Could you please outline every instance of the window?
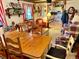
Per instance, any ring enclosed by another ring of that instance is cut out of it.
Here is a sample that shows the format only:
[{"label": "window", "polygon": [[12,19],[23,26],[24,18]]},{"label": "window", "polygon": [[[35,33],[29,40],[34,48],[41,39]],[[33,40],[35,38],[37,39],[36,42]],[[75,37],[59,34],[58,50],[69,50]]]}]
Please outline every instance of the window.
[{"label": "window", "polygon": [[30,20],[30,19],[34,18],[32,16],[32,8],[31,7],[27,7],[26,12],[26,19]]}]

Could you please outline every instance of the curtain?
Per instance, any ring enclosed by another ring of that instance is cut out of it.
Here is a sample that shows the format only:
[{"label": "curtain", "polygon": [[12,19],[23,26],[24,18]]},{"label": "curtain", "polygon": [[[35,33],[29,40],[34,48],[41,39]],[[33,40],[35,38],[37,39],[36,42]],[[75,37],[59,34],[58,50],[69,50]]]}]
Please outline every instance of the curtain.
[{"label": "curtain", "polygon": [[0,21],[3,25],[7,25],[5,18],[5,14],[4,9],[2,4],[2,0],[0,0]]},{"label": "curtain", "polygon": [[30,19],[33,19],[33,5],[29,4],[23,4],[24,8],[24,19],[28,19],[26,20]]}]

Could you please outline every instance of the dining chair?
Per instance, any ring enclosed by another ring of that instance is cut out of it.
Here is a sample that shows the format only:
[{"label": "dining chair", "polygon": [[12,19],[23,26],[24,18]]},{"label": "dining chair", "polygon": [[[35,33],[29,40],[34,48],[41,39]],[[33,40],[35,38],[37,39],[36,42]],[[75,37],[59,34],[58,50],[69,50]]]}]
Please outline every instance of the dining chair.
[{"label": "dining chair", "polygon": [[2,40],[3,40],[3,35],[0,35],[0,58],[3,59],[7,59],[7,55],[6,50],[4,44]]},{"label": "dining chair", "polygon": [[48,59],[64,59],[68,56],[66,55],[69,55],[69,51],[70,53],[74,43],[74,38],[71,36],[70,36],[67,46],[68,47],[65,47],[61,45],[55,45],[61,48],[51,47],[46,56],[47,58]]},{"label": "dining chair", "polygon": [[36,24],[35,25],[35,26],[32,30],[34,34],[40,34],[41,36],[42,32],[42,28]]},{"label": "dining chair", "polygon": [[22,51],[19,38],[14,38],[17,40],[15,41],[14,41],[8,38],[5,38],[5,35],[4,37],[5,39],[4,40],[6,48],[6,50],[8,55],[8,59],[13,59],[11,58],[16,59],[23,59]]},{"label": "dining chair", "polygon": [[30,19],[27,23],[27,25],[26,32],[30,32],[32,30],[33,26],[33,21],[31,20]]},{"label": "dining chair", "polygon": [[33,25],[33,29],[32,30],[34,34],[38,34],[42,35],[42,28],[43,20],[39,18],[40,19],[36,19],[35,23]]},{"label": "dining chair", "polygon": [[59,37],[57,37],[54,44],[57,45],[61,45],[65,47],[67,47],[67,44],[69,40],[70,39],[63,36]]}]

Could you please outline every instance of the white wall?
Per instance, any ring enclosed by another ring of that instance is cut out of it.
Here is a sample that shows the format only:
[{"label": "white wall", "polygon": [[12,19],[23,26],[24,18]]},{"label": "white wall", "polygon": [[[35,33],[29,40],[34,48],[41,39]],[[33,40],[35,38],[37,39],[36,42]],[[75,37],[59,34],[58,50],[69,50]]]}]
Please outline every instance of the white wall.
[{"label": "white wall", "polygon": [[79,10],[79,0],[70,0],[68,1],[67,2],[66,9],[67,9],[71,6],[76,7],[74,8]]},{"label": "white wall", "polygon": [[[8,25],[11,25],[11,23],[13,20],[16,24],[23,21],[23,16],[21,14],[20,18],[18,15],[12,15],[11,18],[8,18],[8,16],[6,16],[6,20]],[[17,3],[19,1],[15,0],[2,0],[3,5],[4,9],[11,7],[9,5],[10,2],[14,2]]]}]

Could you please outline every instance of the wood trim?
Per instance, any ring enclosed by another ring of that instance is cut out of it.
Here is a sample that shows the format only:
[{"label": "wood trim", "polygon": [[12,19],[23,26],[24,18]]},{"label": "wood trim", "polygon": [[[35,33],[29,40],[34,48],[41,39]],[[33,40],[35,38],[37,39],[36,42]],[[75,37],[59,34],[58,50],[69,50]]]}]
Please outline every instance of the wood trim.
[{"label": "wood trim", "polygon": [[35,1],[37,2],[32,2],[35,3],[47,3],[47,1]]}]

